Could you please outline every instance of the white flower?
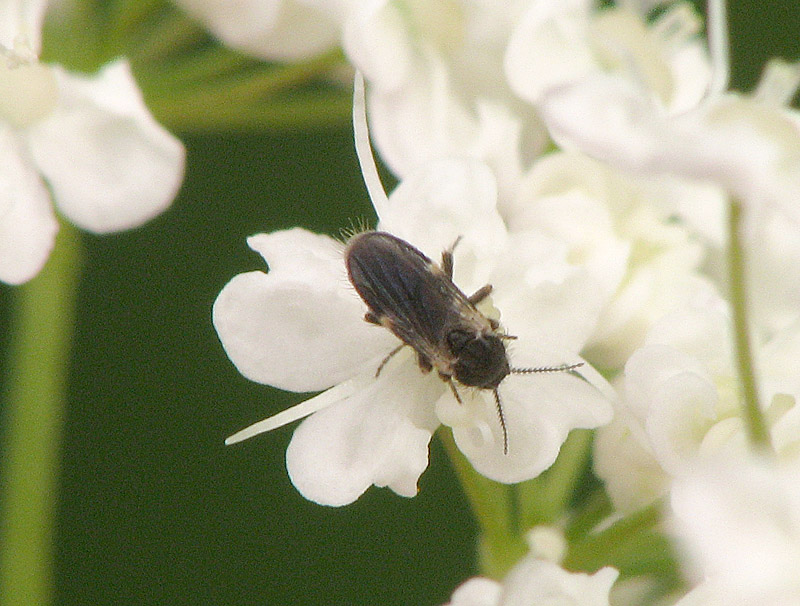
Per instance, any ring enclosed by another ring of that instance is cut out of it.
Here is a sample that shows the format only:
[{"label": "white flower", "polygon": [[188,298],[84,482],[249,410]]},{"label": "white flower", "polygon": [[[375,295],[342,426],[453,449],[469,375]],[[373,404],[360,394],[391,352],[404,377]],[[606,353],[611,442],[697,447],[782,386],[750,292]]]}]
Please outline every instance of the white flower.
[{"label": "white flower", "polygon": [[[236,441],[314,413],[297,428],[287,451],[287,468],[294,484],[309,500],[339,506],[353,501],[371,485],[388,486],[401,495],[414,496],[418,477],[427,465],[427,447],[433,431],[442,423],[451,426],[456,442],[478,471],[500,482],[515,482],[534,477],[551,465],[571,428],[597,426],[610,420],[610,404],[593,385],[566,373],[508,376],[499,389],[508,430],[508,454],[503,454],[503,437],[491,391],[461,389],[462,406],[435,373],[422,374],[409,348],[394,356],[376,379],[378,364],[399,342],[387,330],[363,322],[365,307],[347,282],[340,247],[333,239],[298,230],[253,237],[248,243],[265,257],[271,272],[252,272],[235,277],[222,291],[214,306],[214,324],[229,357],[248,378],[295,391],[329,390],[234,437]],[[489,169],[477,161],[452,159],[433,163],[421,174],[403,181],[380,212],[379,228],[406,239],[434,260],[461,235],[455,254],[455,282],[467,293],[491,282],[495,288],[492,298],[504,327],[519,338],[508,348],[513,367],[552,365],[575,362],[597,316],[586,274],[558,258],[536,234],[509,234],[497,210],[496,184]],[[587,366],[585,374],[602,387],[603,381]]]},{"label": "white flower", "polygon": [[738,460],[734,462],[717,459],[701,466],[693,473],[676,481],[672,489],[671,503],[674,514],[673,526],[688,557],[691,571],[701,583],[679,602],[677,606],[796,606],[800,601],[800,468],[796,462],[777,466],[774,462]]},{"label": "white flower", "polygon": [[498,180],[501,199],[511,197],[521,170],[543,150],[547,137],[537,116],[514,97],[504,77],[502,64],[506,43],[527,1],[502,2],[391,2],[384,0],[361,5],[353,11],[345,24],[343,44],[349,60],[362,72],[369,83],[368,104],[373,138],[383,160],[401,178],[412,174],[433,159],[453,155],[467,156],[484,161],[492,167]]},{"label": "white flower", "polygon": [[7,2],[0,16],[0,52],[0,162],[3,186],[0,190],[0,281],[17,284],[34,277],[48,257],[58,226],[49,195],[66,218],[88,231],[102,233],[136,227],[163,211],[171,202],[181,184],[185,155],[181,143],[156,123],[147,110],[125,61],[109,64],[94,77],[73,75],[58,67],[36,62],[44,2]]},{"label": "white flower", "polygon": [[502,67],[506,43],[528,0],[498,3],[453,1],[437,2],[374,0],[369,2],[305,0],[240,0],[233,3],[222,0],[178,0],[180,5],[203,21],[214,33],[230,46],[268,60],[293,61],[305,59],[339,43],[351,64],[363,73],[369,84],[368,97],[372,135],[383,160],[399,178],[411,175],[435,158],[464,154],[491,164],[498,179],[501,197],[509,196],[523,167],[543,150],[548,138],[539,119],[510,92]]},{"label": "white flower", "polygon": [[[595,470],[604,480],[615,505],[625,512],[645,505],[668,490],[669,479],[686,475],[699,460],[724,454],[733,461],[745,458],[750,450],[735,372],[733,368],[729,318],[720,302],[716,307],[702,306],[671,312],[653,326],[643,346],[633,354],[626,365],[620,409],[613,423],[599,432],[595,453]],[[783,460],[795,460],[800,452],[800,409],[797,405],[800,389],[795,363],[800,350],[800,326],[796,325],[758,348],[756,353],[761,402],[776,455]]]},{"label": "white flower", "polygon": [[[798,79],[783,67],[768,70],[758,95],[750,97],[725,92],[728,66],[723,42],[715,47],[714,69],[710,76],[702,53],[692,52],[681,65],[680,76],[693,93],[678,95],[680,102],[661,94],[647,69],[648,62],[635,61],[637,78],[596,69],[584,70],[573,79],[547,89],[536,101],[552,136],[562,146],[579,149],[587,154],[625,169],[651,174],[665,174],[693,179],[714,181],[742,202],[754,207],[766,206],[779,209],[797,222],[800,216],[796,201],[800,186],[800,133],[792,116],[780,104],[790,98]],[[725,38],[723,16],[710,23],[715,39]],[[720,15],[719,2],[712,2],[712,14]],[[624,55],[634,61],[636,53]],[[775,77],[776,70],[781,72],[782,78]]]},{"label": "white flower", "polygon": [[673,2],[651,23],[646,22],[647,6],[634,7],[634,3],[600,9],[593,0],[540,0],[530,4],[511,37],[505,57],[505,69],[509,83],[519,96],[535,104],[542,102],[550,92],[600,74],[607,74],[616,80],[638,83],[663,106],[675,113],[696,104],[706,91],[710,71],[703,46],[697,36],[702,24],[689,3]]},{"label": "white flower", "polygon": [[618,575],[618,571],[609,567],[605,567],[592,574],[568,572],[552,562],[529,555],[518,562],[501,583],[481,576],[470,579],[457,588],[447,606],[537,606],[541,605],[576,606],[609,606],[609,593]]},{"label": "white flower", "polygon": [[335,16],[340,4],[346,3],[292,0],[180,0],[174,1],[203,23],[226,44],[234,48],[264,59],[282,61],[300,60],[314,56],[337,45],[340,37],[340,26]]},{"label": "white flower", "polygon": [[596,285],[595,297],[603,310],[585,353],[592,362],[604,368],[618,369],[641,343],[649,327],[667,311],[701,296],[710,296],[715,292],[711,282],[698,273],[704,253],[699,243],[693,242],[687,229],[671,220],[671,209],[666,202],[686,193],[684,189],[678,190],[671,184],[662,183],[658,186],[644,180],[631,178],[603,164],[576,153],[555,152],[538,159],[518,185],[516,200],[502,208],[510,230],[515,233],[533,229],[552,238],[554,250],[563,248],[570,263],[588,270]]},{"label": "white flower", "polygon": [[[745,233],[745,252],[748,262],[745,278],[750,298],[754,330],[761,339],[768,339],[790,327],[800,319],[800,228],[796,222],[786,220],[786,215],[777,208],[765,208],[760,212],[747,217]],[[724,266],[717,271],[724,276]],[[718,264],[723,266],[723,258]]]}]

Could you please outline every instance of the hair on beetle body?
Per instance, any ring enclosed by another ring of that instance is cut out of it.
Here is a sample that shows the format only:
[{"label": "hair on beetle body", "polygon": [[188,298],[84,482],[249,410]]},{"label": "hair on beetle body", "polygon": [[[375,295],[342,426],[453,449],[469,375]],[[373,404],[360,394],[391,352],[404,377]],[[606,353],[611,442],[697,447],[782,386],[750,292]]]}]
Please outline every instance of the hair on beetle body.
[{"label": "hair on beetle body", "polygon": [[387,362],[403,347],[408,346],[415,351],[419,367],[425,373],[435,369],[441,379],[447,383],[456,399],[462,402],[456,385],[492,390],[503,435],[504,453],[508,454],[508,435],[498,387],[508,374],[525,374],[574,370],[583,363],[553,367],[516,368],[510,367],[505,341],[517,338],[504,333],[497,321],[485,315],[475,307],[491,293],[492,285],[485,285],[469,297],[453,283],[453,251],[459,240],[442,253],[441,266],[435,263],[412,245],[386,232],[371,231],[356,234],[347,242],[344,255],[348,276],[355,289],[367,306],[366,321],[389,330],[403,342],[385,357],[376,370],[377,377]]}]

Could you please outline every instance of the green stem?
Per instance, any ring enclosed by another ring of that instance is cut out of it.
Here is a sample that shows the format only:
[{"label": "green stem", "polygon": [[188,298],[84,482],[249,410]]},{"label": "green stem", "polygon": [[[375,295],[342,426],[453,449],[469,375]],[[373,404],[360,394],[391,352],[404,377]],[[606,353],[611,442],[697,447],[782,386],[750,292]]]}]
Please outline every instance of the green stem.
[{"label": "green stem", "polygon": [[130,38],[126,39],[126,49],[132,60],[140,64],[148,63],[157,70],[164,58],[178,53],[197,45],[208,36],[203,29],[174,7],[165,7],[158,19],[151,20],[149,27],[142,29],[142,35],[139,39]]},{"label": "green stem", "polygon": [[17,290],[10,361],[5,392],[4,438],[1,476],[4,489],[0,513],[0,602],[4,606],[39,606],[51,603],[53,594],[53,537],[62,425],[66,396],[67,371],[74,324],[75,304],[81,257],[79,234],[72,226],[63,225],[48,263],[38,277]]},{"label": "green stem", "polygon": [[527,546],[523,537],[517,531],[516,524],[515,505],[513,501],[513,487],[492,481],[477,473],[458,448],[449,428],[442,428],[438,434],[445,449],[481,530],[479,550],[481,573],[494,578],[502,578],[505,574],[527,551]]},{"label": "green stem", "polygon": [[583,502],[580,508],[573,515],[569,521],[565,530],[565,536],[569,542],[574,542],[582,539],[613,512],[614,508],[604,490],[596,490]]},{"label": "green stem", "polygon": [[148,85],[157,90],[164,96],[169,96],[163,91],[168,90],[172,91],[186,88],[191,85],[196,86],[198,82],[205,83],[223,76],[236,70],[242,70],[249,64],[255,62],[252,58],[224,47],[212,46],[192,53],[171,58],[154,70],[149,62],[135,65],[140,84]]},{"label": "green stem", "polygon": [[[344,59],[341,50],[338,49],[300,63],[281,65],[259,63],[255,64],[255,69],[241,70],[224,79],[207,80],[205,74],[201,74],[201,79],[191,83],[187,83],[180,63],[176,63],[175,74],[162,64],[158,72],[142,72],[143,77],[151,79],[163,96],[168,98],[177,94],[183,103],[191,105],[199,103],[207,107],[225,103],[239,105],[268,97],[303,85],[343,64]],[[176,91],[170,84],[176,82],[184,88]],[[186,84],[194,85],[189,89]]]},{"label": "green stem", "polygon": [[442,428],[438,434],[478,523],[482,531],[489,534],[509,534],[511,530],[509,513],[511,508],[508,487],[488,479],[475,471],[473,467],[457,447],[451,431],[447,428]]},{"label": "green stem", "polygon": [[518,485],[517,489],[520,505],[520,526],[526,530],[540,524],[552,524],[565,512],[573,495],[577,483],[583,475],[587,465],[592,438],[592,431],[579,429],[571,432],[563,446],[555,463],[546,471],[538,477]]},{"label": "green stem", "polygon": [[216,106],[208,106],[201,103],[196,105],[183,104],[180,100],[164,103],[157,101],[148,104],[155,117],[169,129],[178,132],[227,132],[240,131],[245,132],[293,129],[303,129],[336,126],[349,123],[352,115],[352,100],[350,95],[317,95],[308,99],[295,99],[283,102],[266,102],[251,106],[238,107],[227,104]]},{"label": "green stem", "polygon": [[162,10],[165,3],[164,0],[113,0],[109,5],[108,11],[110,16],[109,30],[107,34],[108,38],[119,41],[123,41],[134,35],[145,22],[149,21]]},{"label": "green stem", "polygon": [[759,404],[750,338],[748,317],[744,251],[741,238],[743,208],[739,202],[732,200],[729,209],[729,233],[728,264],[730,291],[733,318],[736,365],[742,392],[745,421],[749,438],[754,448],[762,452],[772,452],[770,437],[762,410]]},{"label": "green stem", "polygon": [[657,502],[619,520],[604,530],[587,536],[582,540],[572,543],[563,563],[564,567],[570,570],[579,570],[594,571],[605,565],[613,564],[615,558],[621,557],[630,547],[635,537],[651,530],[660,523],[662,507],[661,502]]}]

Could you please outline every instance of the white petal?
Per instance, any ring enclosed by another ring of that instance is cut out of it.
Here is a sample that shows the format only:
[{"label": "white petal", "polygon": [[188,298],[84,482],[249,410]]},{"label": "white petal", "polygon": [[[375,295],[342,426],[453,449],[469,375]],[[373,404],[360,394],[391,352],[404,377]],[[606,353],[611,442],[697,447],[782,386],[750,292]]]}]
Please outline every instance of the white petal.
[{"label": "white petal", "polygon": [[672,489],[672,506],[675,516],[673,528],[677,530],[695,573],[716,581],[727,597],[724,603],[733,606],[756,606],[760,604],[791,606],[800,603],[800,579],[797,574],[800,557],[800,477],[796,464],[778,467],[763,461],[750,462],[717,460],[698,468],[693,475],[677,480]]},{"label": "white petal", "polygon": [[509,239],[507,247],[499,259],[494,273],[486,280],[495,287],[491,298],[501,312],[501,322],[510,334],[520,338],[509,346],[512,358],[517,366],[537,365],[528,363],[523,348],[535,345],[541,349],[569,356],[581,351],[595,328],[600,311],[604,302],[596,283],[585,269],[573,267],[565,260],[564,244],[542,236],[537,232],[514,233]]},{"label": "white petal", "polygon": [[780,111],[731,95],[681,115],[670,116],[644,91],[623,79],[605,76],[593,76],[548,92],[543,99],[539,109],[554,138],[562,147],[580,149],[590,156],[607,161],[624,169],[653,174],[669,174],[682,177],[716,181],[740,200],[751,205],[767,204],[780,210],[796,222],[800,221],[800,213],[795,202],[800,188],[800,137],[789,119]]},{"label": "white petal", "polygon": [[611,404],[597,389],[580,379],[564,372],[527,375],[511,375],[501,383],[499,390],[508,436],[508,454],[503,453],[503,437],[496,407],[490,392],[485,390],[462,398],[470,412],[470,418],[453,427],[453,434],[459,447],[470,460],[476,470],[493,480],[506,483],[523,481],[537,476],[554,462],[570,430],[577,428],[594,428],[609,422],[612,415]]},{"label": "white petal", "polygon": [[631,513],[652,503],[667,493],[670,479],[649,449],[645,447],[626,422],[619,415],[608,425],[600,428],[595,435],[593,451],[593,467],[595,472],[602,481],[615,507],[622,513]]},{"label": "white petal", "polygon": [[380,377],[364,389],[349,398],[313,414],[298,427],[287,450],[287,466],[292,483],[306,498],[324,505],[340,506],[354,502],[370,485],[387,486],[402,496],[412,497],[417,493],[417,480],[428,464],[428,445],[433,431],[438,424],[432,414],[433,403],[443,389],[443,383],[433,376],[421,374],[411,357],[386,366]]},{"label": "white petal", "polygon": [[777,334],[765,345],[761,349],[757,372],[762,384],[762,395],[780,393],[791,394],[800,400],[800,377],[797,372],[797,361],[800,357],[800,320],[795,322]]},{"label": "white petal", "polygon": [[660,145],[667,144],[665,128],[662,120],[663,112],[641,88],[620,77],[596,75],[550,90],[543,96],[539,108],[543,118],[556,142],[565,149],[578,149],[592,157],[608,161],[624,168],[644,170],[648,168],[656,168]]},{"label": "white petal", "polygon": [[[701,448],[701,441],[711,427],[715,417],[715,407],[719,397],[715,385],[703,377],[693,373],[686,372],[675,375],[655,394],[645,427],[654,451],[662,467],[673,476],[686,471],[698,458]],[[732,436],[727,432],[725,442],[729,442]]]},{"label": "white petal", "polygon": [[379,227],[409,241],[438,263],[442,251],[448,248],[461,236],[460,241],[455,251],[455,265],[454,281],[465,291],[475,290],[485,284],[497,255],[503,250],[505,238],[505,226],[497,210],[497,190],[496,181],[490,169],[480,161],[464,159],[443,159],[431,163],[403,180],[391,195],[389,207],[382,217]]},{"label": "white petal", "polygon": [[[653,325],[647,336],[647,345],[667,345],[701,363],[712,375],[729,374],[734,353],[730,333],[730,317],[724,307],[719,309],[710,305],[707,307],[680,308],[664,316]],[[728,306],[720,298],[710,303]],[[694,372],[699,369],[694,366]]]},{"label": "white petal", "polygon": [[386,0],[379,0],[364,3],[356,7],[345,25],[343,40],[343,46],[350,60],[363,74],[370,83],[385,92],[395,90],[407,82],[414,64],[413,57],[414,51],[402,9],[395,4]]},{"label": "white petal", "polygon": [[38,62],[24,62],[17,65],[3,60],[0,64],[0,120],[22,131],[29,126],[47,117],[52,113],[58,102],[58,86],[54,68]]},{"label": "white petal", "polygon": [[552,88],[584,76],[597,65],[589,45],[588,25],[590,6],[585,0],[557,1],[546,1],[533,2],[510,38],[505,58],[505,71],[510,85],[519,96],[531,102],[537,102],[543,93]]},{"label": "white petal", "polygon": [[40,50],[42,25],[47,8],[48,0],[4,0],[0,5],[0,44],[8,49],[25,52],[19,45],[26,45],[33,54],[38,56]]},{"label": "white petal", "polygon": [[418,73],[419,81],[388,91],[375,88],[368,89],[368,106],[372,137],[381,157],[396,175],[404,177],[434,158],[445,156],[466,148],[476,131],[474,122],[462,106],[458,104],[453,96],[443,69],[432,69],[430,74]]},{"label": "white petal", "polygon": [[300,228],[251,237],[247,242],[263,256],[271,268],[269,273],[255,271],[238,275],[225,286],[214,304],[213,317],[215,327],[228,355],[243,375],[255,381],[294,391],[314,391],[324,389],[354,376],[371,361],[376,369],[380,361],[398,342],[387,330],[367,324],[363,319],[365,307],[348,283],[341,254],[341,246],[328,236],[315,235]]},{"label": "white petal", "polygon": [[474,577],[461,584],[453,593],[451,600],[446,606],[499,606],[502,594],[502,585],[496,581],[492,579],[481,577]]},{"label": "white petal", "polygon": [[555,604],[567,606],[609,606],[609,593],[619,574],[617,570],[609,567],[602,568],[593,574],[568,572],[552,562],[530,558],[525,558],[514,567],[504,581],[504,591],[500,606],[529,606],[533,604]]},{"label": "white petal", "polygon": [[630,358],[625,366],[625,388],[627,405],[632,413],[636,416],[640,423],[644,424],[651,411],[652,404],[660,390],[676,376],[686,373],[706,377],[706,370],[700,362],[672,347],[658,344],[651,344],[638,349]]},{"label": "white petal", "polygon": [[308,3],[289,0],[176,0],[185,10],[199,19],[227,45],[264,59],[283,61],[298,61],[312,57],[334,46],[337,42],[339,26],[323,12],[307,5]]},{"label": "white petal", "polygon": [[80,227],[98,233],[127,229],[138,226],[159,214],[171,204],[181,184],[184,167],[184,149],[181,143],[155,122],[143,102],[126,62],[120,61],[108,65],[94,77],[76,76],[55,68],[61,95],[58,106],[48,118],[30,128],[29,139],[34,159],[53,190],[55,201],[64,214]]},{"label": "white petal", "polygon": [[0,128],[0,280],[12,284],[20,284],[34,277],[43,266],[53,246],[58,224],[51,207],[48,191],[26,155],[26,151],[14,134],[5,128]]}]

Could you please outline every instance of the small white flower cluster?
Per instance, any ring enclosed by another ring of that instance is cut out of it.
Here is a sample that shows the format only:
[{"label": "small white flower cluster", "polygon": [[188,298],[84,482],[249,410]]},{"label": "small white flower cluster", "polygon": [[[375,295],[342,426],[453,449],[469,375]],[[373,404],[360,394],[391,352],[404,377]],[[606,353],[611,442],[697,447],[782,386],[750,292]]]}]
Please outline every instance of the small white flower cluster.
[{"label": "small white flower cluster", "polygon": [[45,263],[54,244],[58,223],[51,201],[70,222],[93,233],[105,233],[137,227],[165,210],[178,192],[184,173],[184,149],[181,143],[158,124],[146,108],[127,62],[121,59],[104,66],[94,77],[71,73],[56,65],[39,63],[42,24],[48,0],[8,0],[0,8],[0,206],[0,281],[16,285],[32,279]]},{"label": "small white flower cluster", "polygon": [[[451,427],[458,446],[479,473],[506,484],[535,477],[552,464],[571,429],[597,427],[594,466],[618,512],[624,515],[664,497],[674,508],[675,529],[697,561],[698,585],[680,604],[800,604],[800,502],[797,491],[800,462],[800,372],[800,114],[786,106],[800,82],[799,66],[771,63],[753,95],[728,92],[726,38],[722,3],[711,1],[708,46],[698,16],[686,2],[632,0],[605,7],[589,0],[526,0],[483,2],[256,0],[237,2],[235,15],[224,2],[179,1],[225,41],[269,60],[303,59],[339,43],[366,80],[369,125],[378,152],[400,181],[387,200],[371,187],[380,229],[401,237],[434,259],[457,239],[454,281],[466,293],[492,283],[491,303],[507,333],[519,336],[508,348],[514,366],[554,365],[585,359],[584,380],[570,374],[509,376],[501,385],[510,451],[504,455],[492,396],[478,389],[458,402],[439,378],[421,373],[410,350],[399,353],[376,378],[375,369],[398,342],[387,330],[363,322],[365,306],[347,282],[340,243],[300,229],[254,236],[247,241],[270,268],[236,276],[222,291],[214,307],[214,324],[229,357],[247,378],[289,390],[324,392],[233,437],[238,440],[304,417],[286,453],[291,480],[306,498],[332,506],[353,502],[372,484],[412,497],[428,460],[428,442],[439,425]],[[730,205],[745,209],[741,228],[759,399],[775,454],[771,463],[753,462],[734,352],[725,258]],[[606,604],[614,574],[572,575],[552,565],[525,559],[502,586],[487,580],[473,580],[454,595],[452,604],[538,604],[530,592],[549,586],[546,603]],[[604,385],[595,368],[614,384]]]},{"label": "small white flower cluster", "polygon": [[530,553],[519,561],[506,576],[502,583],[488,578],[476,577],[469,579],[455,590],[450,601],[446,606],[525,606],[538,605],[579,606],[609,606],[611,589],[618,576],[618,572],[610,567],[605,567],[592,574],[568,572],[546,557],[537,557],[535,539],[528,537],[532,548]]}]

